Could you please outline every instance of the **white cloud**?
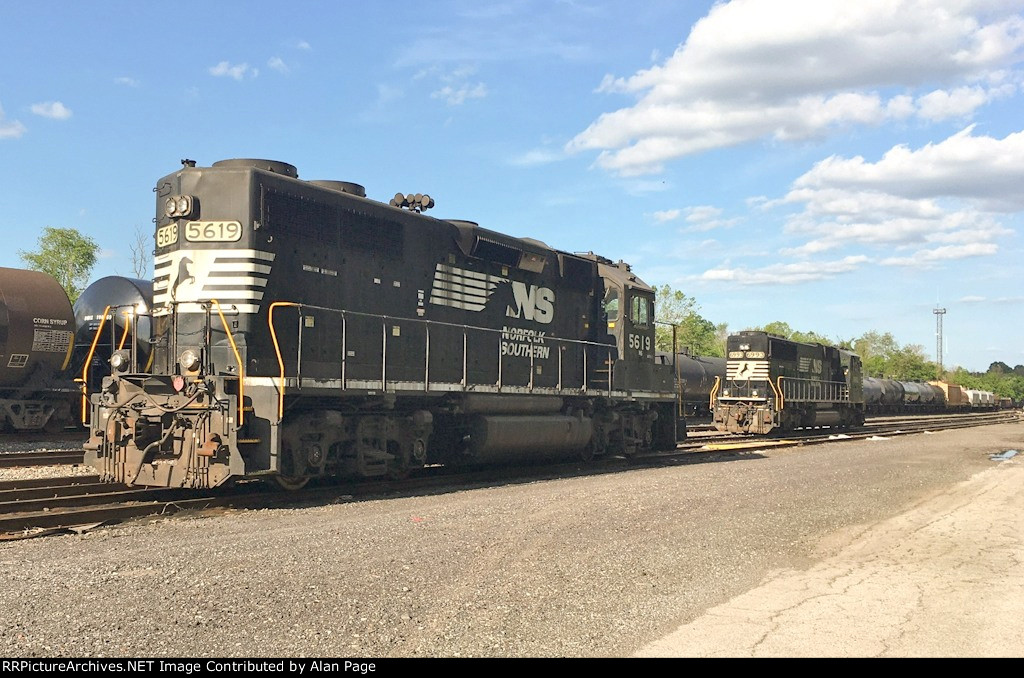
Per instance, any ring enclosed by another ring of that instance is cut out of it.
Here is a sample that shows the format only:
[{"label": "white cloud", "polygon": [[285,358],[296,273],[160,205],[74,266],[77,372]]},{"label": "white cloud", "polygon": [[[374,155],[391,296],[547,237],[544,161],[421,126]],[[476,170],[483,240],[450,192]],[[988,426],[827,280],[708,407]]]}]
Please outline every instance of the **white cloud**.
[{"label": "white cloud", "polygon": [[0,106],[0,139],[16,139],[21,137],[26,131],[26,127],[18,120],[8,120],[5,115],[2,106]]},{"label": "white cloud", "polygon": [[114,79],[115,84],[123,85],[135,88],[140,86],[140,82],[136,79],[131,77],[123,76]]},{"label": "white cloud", "polygon": [[977,87],[962,87],[951,91],[937,90],[917,98],[918,116],[933,121],[938,121],[950,118],[967,117],[976,109],[985,104],[997,92]]},{"label": "white cloud", "polygon": [[979,256],[996,254],[997,246],[991,243],[971,243],[964,245],[958,245],[919,250],[907,257],[892,257],[884,259],[879,263],[884,265],[918,267],[928,267],[937,262]]},{"label": "white cloud", "polygon": [[487,87],[482,83],[478,83],[474,85],[464,84],[455,87],[447,85],[431,93],[431,98],[439,98],[444,99],[449,106],[455,106],[462,105],[468,99],[484,98],[487,94]]},{"label": "white cloud", "polygon": [[1018,189],[1024,184],[1024,131],[1011,134],[1002,139],[973,135],[973,125],[939,143],[930,143],[915,151],[903,145],[892,148],[876,163],[867,162],[863,157],[845,158],[833,156],[816,164],[812,169],[794,182],[794,190],[807,189],[814,193],[834,188],[870,191],[909,200],[945,196],[972,200],[988,210],[1013,212],[1024,209],[1024,193]]},{"label": "white cloud", "polygon": [[709,269],[696,278],[699,280],[726,282],[743,285],[791,285],[832,278],[838,275],[854,271],[869,260],[866,256],[858,255],[831,261],[799,262],[784,264],[774,264],[757,269],[739,268],[723,268]]},{"label": "white cloud", "polygon": [[304,40],[300,40],[295,43],[295,47],[298,49],[307,51],[312,49],[310,43]]},{"label": "white cloud", "polygon": [[208,70],[210,74],[216,77],[230,77],[238,81],[240,81],[247,76],[254,78],[258,76],[258,69],[252,68],[246,63],[232,65],[227,61],[221,61],[215,66],[210,67]]},{"label": "white cloud", "polygon": [[32,113],[47,118],[57,120],[66,120],[72,116],[72,111],[65,106],[62,102],[57,101],[53,102],[43,102],[31,105],[31,109]]},{"label": "white cloud", "polygon": [[[597,165],[625,176],[658,172],[667,161],[687,154],[764,139],[787,141],[817,137],[850,125],[875,125],[916,115],[927,121],[966,116],[993,98],[1013,92],[1006,69],[1016,66],[1024,57],[1024,18],[1019,13],[1022,2],[920,0],[895,5],[889,0],[789,0],[781,12],[779,0],[735,0],[714,5],[708,15],[695,24],[686,40],[665,62],[623,79],[607,75],[597,90],[608,93],[627,93],[639,97],[634,105],[604,114],[567,144],[567,151],[599,150]],[[928,91],[923,89],[936,82],[959,84],[951,89]]]},{"label": "white cloud", "polygon": [[728,227],[738,223],[739,219],[720,219],[723,209],[708,205],[694,206],[681,209],[673,209],[657,211],[652,214],[653,219],[660,223],[676,220],[682,217],[689,226],[683,230],[690,232],[699,231],[706,231],[718,228]]},{"label": "white cloud", "polygon": [[536,166],[554,163],[564,159],[564,154],[558,151],[547,148],[536,148],[514,156],[509,161],[511,165],[525,167]]},{"label": "white cloud", "polygon": [[456,106],[464,104],[466,100],[486,97],[488,93],[487,87],[483,82],[471,83],[470,78],[477,70],[475,66],[467,65],[461,65],[450,71],[445,72],[438,66],[434,65],[419,70],[413,76],[414,81],[426,78],[436,78],[444,85],[431,93],[431,98],[444,99],[449,106]]},{"label": "white cloud", "polygon": [[784,229],[787,235],[810,238],[802,244],[780,250],[782,255],[804,257],[854,244],[886,250],[882,264],[929,267],[943,261],[996,254],[999,241],[1014,232],[1002,223],[1005,214],[1024,210],[1024,197],[1016,187],[1024,185],[1024,132],[1013,133],[1002,139],[974,135],[972,126],[942,141],[913,150],[905,146],[893,147],[874,164],[859,156],[853,158],[829,157],[795,180],[788,195],[772,204],[802,204],[802,211],[790,217]]},{"label": "white cloud", "polygon": [[973,295],[965,296],[958,300],[961,303],[969,303],[967,304],[976,303],[980,303],[986,301],[986,297]]},{"label": "white cloud", "polygon": [[653,217],[657,222],[662,223],[678,219],[682,213],[682,209],[670,209],[672,210],[657,211],[653,213]]},{"label": "white cloud", "polygon": [[268,60],[267,65],[272,69],[278,72],[283,74],[287,74],[290,70],[289,68],[281,58],[277,56],[273,56]]}]

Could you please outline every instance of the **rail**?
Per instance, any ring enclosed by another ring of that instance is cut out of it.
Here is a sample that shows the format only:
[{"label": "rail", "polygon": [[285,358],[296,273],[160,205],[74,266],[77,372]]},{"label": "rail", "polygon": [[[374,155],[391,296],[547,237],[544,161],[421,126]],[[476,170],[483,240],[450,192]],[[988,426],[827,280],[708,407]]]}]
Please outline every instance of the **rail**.
[{"label": "rail", "polygon": [[[497,381],[492,385],[498,389],[512,385],[504,382],[503,367],[502,335],[508,332],[504,330],[410,318],[405,318],[336,309],[295,302],[277,301],[270,305],[268,311],[268,323],[279,371],[278,383],[279,419],[283,418],[286,371],[280,341],[274,319],[275,311],[281,308],[297,308],[298,322],[296,356],[296,387],[302,389],[302,354],[305,311],[310,310],[340,315],[341,321],[341,339],[340,384],[341,390],[348,390],[349,318],[362,318],[381,321],[380,381],[380,391],[388,393],[388,322],[421,325],[424,329],[423,393],[431,393],[431,329],[448,328],[462,333],[462,372],[460,384],[462,392],[470,390],[471,386],[490,385],[481,383],[469,384],[469,350],[471,333],[496,335],[497,341]],[[590,392],[591,383],[587,347],[607,352],[607,389],[601,389],[612,395],[614,355],[618,351],[616,345],[546,336],[542,340],[556,345],[558,371],[555,392],[577,394]],[[582,357],[582,370],[579,387],[563,387],[563,352],[571,345],[579,346]],[[529,381],[523,386],[531,393],[535,391],[537,346],[531,343],[525,352],[529,354]]]}]

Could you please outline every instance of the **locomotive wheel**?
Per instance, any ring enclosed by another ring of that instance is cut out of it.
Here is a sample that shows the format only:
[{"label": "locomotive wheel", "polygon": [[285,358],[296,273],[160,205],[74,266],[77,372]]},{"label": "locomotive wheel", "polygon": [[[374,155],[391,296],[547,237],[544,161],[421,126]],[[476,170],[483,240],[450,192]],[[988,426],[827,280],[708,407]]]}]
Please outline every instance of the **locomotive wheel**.
[{"label": "locomotive wheel", "polygon": [[278,474],[272,477],[274,481],[278,486],[278,487],[287,491],[296,491],[300,490],[309,482],[310,478],[308,477],[289,477]]}]

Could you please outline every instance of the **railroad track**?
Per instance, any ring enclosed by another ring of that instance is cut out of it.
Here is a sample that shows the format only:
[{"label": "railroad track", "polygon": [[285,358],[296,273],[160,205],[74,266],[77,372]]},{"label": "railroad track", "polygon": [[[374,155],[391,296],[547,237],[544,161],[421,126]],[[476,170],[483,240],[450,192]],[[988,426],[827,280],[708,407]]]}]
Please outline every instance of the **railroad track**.
[{"label": "railroad track", "polygon": [[498,483],[532,482],[543,479],[614,472],[627,468],[692,462],[713,455],[732,456],[756,448],[808,445],[1020,421],[1019,414],[994,413],[981,415],[878,422],[849,431],[811,430],[784,436],[710,436],[681,443],[674,452],[638,456],[603,458],[584,464],[579,461],[497,465],[471,470],[431,466],[403,481],[347,481],[313,484],[301,491],[289,493],[271,489],[261,482],[242,482],[233,487],[205,491],[176,488],[141,488],[100,482],[98,477],[45,478],[0,482],[0,539],[19,539],[69,530],[80,531],[99,525],[139,517],[222,507],[245,508],[266,508],[275,506],[316,505],[324,502],[437,491],[452,491]]},{"label": "railroad track", "polygon": [[60,465],[79,465],[83,463],[84,450],[63,450],[59,451],[37,452],[16,452],[0,454],[0,468],[29,467]]}]

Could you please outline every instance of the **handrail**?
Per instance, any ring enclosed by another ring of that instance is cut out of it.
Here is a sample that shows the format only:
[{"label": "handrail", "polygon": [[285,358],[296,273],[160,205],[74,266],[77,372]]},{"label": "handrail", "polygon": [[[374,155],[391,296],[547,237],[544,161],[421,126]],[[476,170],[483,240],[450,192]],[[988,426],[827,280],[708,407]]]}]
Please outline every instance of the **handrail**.
[{"label": "handrail", "polygon": [[134,308],[132,308],[132,312],[126,311],[122,312],[126,321],[124,330],[120,341],[116,350],[122,350],[128,335],[129,331],[132,327],[132,321],[131,319],[134,314]]},{"label": "handrail", "polygon": [[111,307],[108,305],[104,309],[100,323],[97,329],[92,343],[84,363],[82,377],[74,380],[82,384],[82,411],[81,418],[83,425],[87,424],[88,380],[88,374],[94,352]]},{"label": "handrail", "polygon": [[709,410],[713,412],[715,408],[717,398],[717,394],[719,389],[721,385],[721,377],[716,375],[714,383],[710,393],[709,400]]},{"label": "handrail", "polygon": [[781,375],[776,379],[779,383],[778,389],[769,377],[768,382],[776,396],[776,400],[778,404],[777,410],[780,411],[785,408],[785,401],[781,385],[782,376]]},{"label": "handrail", "polygon": [[[787,398],[791,400],[821,402],[848,402],[850,398],[849,385],[844,381],[829,381],[818,379],[810,379],[780,376],[777,380],[781,398]],[[787,382],[783,386],[783,378]]]},{"label": "handrail", "polygon": [[[278,301],[270,304],[268,308],[268,324],[279,369],[278,418],[282,420],[284,411],[285,367],[279,339],[274,322],[274,313],[278,307],[294,307],[300,309],[300,314],[306,309],[322,311],[341,314],[344,328],[348,316],[357,316],[385,321],[390,320],[423,325],[427,330],[427,360],[429,360],[429,327],[448,327],[463,330],[463,371],[462,384],[464,389],[468,387],[468,330],[500,335],[506,330],[414,318],[404,318],[354,311],[350,311],[302,303],[285,301]],[[548,337],[551,341],[563,344],[575,344],[583,347],[582,355],[583,361],[582,390],[586,391],[588,387],[587,362],[586,347],[593,346],[608,350],[608,393],[612,392],[613,359],[610,354],[615,345],[557,337]],[[347,333],[343,329],[342,338],[342,388],[345,389],[345,367],[347,351],[346,340]],[[534,365],[534,354],[530,353],[530,377],[529,388],[533,389],[535,372]],[[382,380],[381,390],[386,390],[386,360],[382,360],[381,374]],[[428,390],[429,362],[424,367],[424,388]],[[499,358],[499,380],[496,384],[500,389],[502,385],[500,376],[501,362]],[[382,349],[386,351],[386,332]],[[561,366],[559,372],[559,385],[561,382]]]},{"label": "handrail", "polygon": [[218,314],[222,322],[226,335],[235,357],[239,372],[238,377],[239,382],[238,405],[238,425],[242,426],[244,422],[244,382],[245,374],[244,365],[221,307],[219,301],[215,299],[211,299],[209,303],[215,305]]},{"label": "handrail", "polygon": [[[279,302],[272,302],[268,309],[268,323],[280,372],[279,383],[279,421],[283,418],[284,400],[284,389],[285,369],[276,332],[273,321],[274,310],[278,307],[297,307],[302,308],[300,304],[293,302]],[[344,354],[343,356],[343,365],[344,363]]]}]

